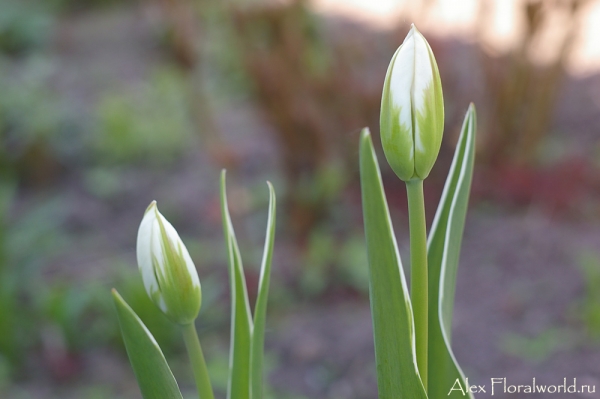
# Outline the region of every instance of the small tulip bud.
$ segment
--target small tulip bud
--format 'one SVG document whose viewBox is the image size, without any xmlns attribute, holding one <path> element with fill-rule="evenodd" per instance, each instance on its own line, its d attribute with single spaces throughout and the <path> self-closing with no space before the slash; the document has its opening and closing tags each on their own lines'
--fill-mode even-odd
<svg viewBox="0 0 600 399">
<path fill-rule="evenodd" d="M 430 46 L 421 33 L 413 25 L 404 41 L 394 54 L 387 71 L 383 89 L 380 119 L 381 139 L 385 155 L 391 167 L 401 180 L 424 179 L 428 176 L 438 155 L 442 138 L 444 122 L 444 112 L 442 88 L 438 68 Z"/>
<path fill-rule="evenodd" d="M 154 200 L 146 210 L 138 231 L 137 244 L 137 260 L 146 291 L 153 302 L 174 322 L 180 324 L 188 324 L 193 322 L 197 316 L 201 305 L 201 288 L 197 271 L 186 248 L 175 229 L 163 216 L 158 210 Z"/>
</svg>

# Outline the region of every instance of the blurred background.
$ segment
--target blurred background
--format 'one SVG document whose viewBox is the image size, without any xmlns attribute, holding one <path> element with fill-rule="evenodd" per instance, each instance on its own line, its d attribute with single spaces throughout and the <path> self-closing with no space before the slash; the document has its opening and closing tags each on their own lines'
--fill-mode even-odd
<svg viewBox="0 0 600 399">
<path fill-rule="evenodd" d="M 203 306 L 197 323 L 217 393 L 224 398 L 228 366 L 229 292 L 218 195 L 218 171 L 227 167 L 230 208 L 244 259 L 252 304 L 255 296 L 268 202 L 266 179 L 273 182 L 279 196 L 278 225 L 266 342 L 270 398 L 375 399 L 376 386 L 358 172 L 358 133 L 363 126 L 370 126 L 377 144 L 380 97 L 387 64 L 414 21 L 429 40 L 442 73 L 446 112 L 446 128 L 440 158 L 425 186 L 428 220 L 432 220 L 467 105 L 474 100 L 480 117 L 477 162 L 458 278 L 453 338 L 456 355 L 473 384 L 486 384 L 493 377 L 506 377 L 513 383 L 561 383 L 564 377 L 600 386 L 600 0 L 461 0 L 311 0 L 268 1 L 264 0 L 0 0 L 0 398 L 141 398 L 121 341 L 109 289 L 115 286 L 146 323 L 162 347 L 187 398 L 195 393 L 180 335 L 145 296 L 135 261 L 135 239 L 143 212 L 152 199 L 180 233 L 197 265 L 203 287 Z M 393 175 L 380 151 L 380 161 L 402 257 L 408 261 L 408 225 L 404 184 Z"/>
</svg>

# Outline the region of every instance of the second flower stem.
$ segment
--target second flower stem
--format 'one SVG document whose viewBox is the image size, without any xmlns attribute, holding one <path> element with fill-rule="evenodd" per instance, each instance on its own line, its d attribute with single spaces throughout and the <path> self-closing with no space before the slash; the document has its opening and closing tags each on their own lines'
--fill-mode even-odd
<svg viewBox="0 0 600 399">
<path fill-rule="evenodd" d="M 428 327 L 428 275 L 426 223 L 422 180 L 412 180 L 406 182 L 408 202 L 410 234 L 411 282 L 410 293 L 414 317 L 416 341 L 416 354 L 419 373 L 424 386 L 427 391 Z"/>
<path fill-rule="evenodd" d="M 195 381 L 198 389 L 199 399 L 215 399 L 206 364 L 194 323 L 182 326 L 182 330 L 185 344 L 192 367 Z"/>
</svg>

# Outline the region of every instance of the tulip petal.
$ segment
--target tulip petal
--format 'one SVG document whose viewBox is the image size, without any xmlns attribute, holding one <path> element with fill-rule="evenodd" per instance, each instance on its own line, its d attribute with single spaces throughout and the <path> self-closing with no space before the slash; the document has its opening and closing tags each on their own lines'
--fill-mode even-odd
<svg viewBox="0 0 600 399">
<path fill-rule="evenodd" d="M 380 123 L 381 139 L 385 155 L 395 173 L 403 180 L 409 180 L 414 174 L 414 147 L 413 136 L 411 94 L 412 80 L 414 73 L 414 65 L 412 61 L 414 50 L 414 42 L 411 36 L 412 30 L 393 56 L 387 71 L 383 90 Z"/>
<path fill-rule="evenodd" d="M 436 61 L 429 45 L 423 36 L 417 32 L 415 40 L 419 43 L 417 47 L 420 49 L 416 57 L 416 61 L 420 75 L 415 78 L 414 104 L 415 130 L 415 175 L 420 179 L 425 179 L 429 174 L 437 158 L 441 144 L 444 125 L 444 111 L 442 87 Z"/>
<path fill-rule="evenodd" d="M 406 126 L 409 130 L 412 130 L 412 94 L 415 71 L 415 43 L 413 31 L 412 29 L 399 48 L 393 58 L 391 64 L 390 87 L 392 106 L 396 108 L 400 109 L 399 123 Z"/>
<path fill-rule="evenodd" d="M 152 243 L 153 239 L 152 235 L 155 218 L 154 208 L 156 207 L 156 203 L 154 200 L 146 211 L 138 230 L 137 242 L 136 249 L 137 261 L 146 292 L 152 297 L 153 293 L 157 292 L 159 288 L 154 271 L 154 264 L 155 260 L 152 251 Z"/>
<path fill-rule="evenodd" d="M 382 145 L 388 162 L 399 178 L 405 181 L 413 179 L 424 179 L 429 173 L 438 155 L 442 139 L 444 114 L 441 82 L 436 62 L 430 47 L 421 33 L 413 25 L 402 44 L 393 56 L 387 71 L 383 90 L 380 123 Z"/>
<path fill-rule="evenodd" d="M 137 242 L 137 260 L 147 294 L 158 307 L 173 321 L 180 324 L 187 324 L 194 321 L 199 311 L 201 303 L 201 290 L 199 278 L 194 264 L 186 248 L 175 229 L 159 211 L 154 200 L 146 211 L 139 228 Z"/>
</svg>

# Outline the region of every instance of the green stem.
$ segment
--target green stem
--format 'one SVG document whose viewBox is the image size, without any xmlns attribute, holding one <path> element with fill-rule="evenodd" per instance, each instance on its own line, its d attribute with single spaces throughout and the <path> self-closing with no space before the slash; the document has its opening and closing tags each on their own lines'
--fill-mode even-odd
<svg viewBox="0 0 600 399">
<path fill-rule="evenodd" d="M 214 399 L 214 396 L 204 357 L 194 323 L 182 326 L 183 335 L 185 344 L 192 367 L 200 399 Z"/>
<path fill-rule="evenodd" d="M 427 389 L 428 329 L 428 279 L 427 246 L 426 226 L 423 189 L 423 180 L 411 180 L 406 183 L 408 200 L 410 235 L 411 275 L 411 287 L 410 291 L 415 325 L 417 366 L 425 389 Z"/>
</svg>

